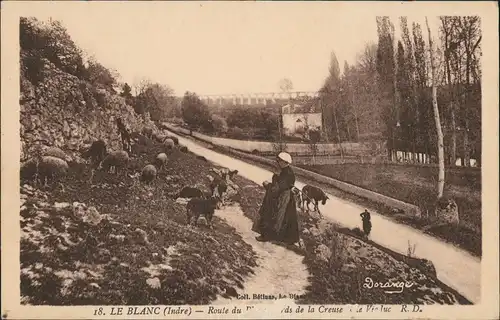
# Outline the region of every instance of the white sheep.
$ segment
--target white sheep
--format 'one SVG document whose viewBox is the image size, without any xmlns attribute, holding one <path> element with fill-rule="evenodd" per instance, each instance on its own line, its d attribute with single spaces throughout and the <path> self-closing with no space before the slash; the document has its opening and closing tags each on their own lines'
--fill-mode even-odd
<svg viewBox="0 0 500 320">
<path fill-rule="evenodd" d="M 162 142 L 167 138 L 167 135 L 160 133 L 155 134 L 154 136 L 156 140 L 156 141 L 161 143 Z"/>
<path fill-rule="evenodd" d="M 55 147 L 48 147 L 42 152 L 42 156 L 50 156 L 62 159 L 62 160 L 67 161 L 69 160 L 68 156 L 66 155 L 64 151 L 59 148 Z"/>
<path fill-rule="evenodd" d="M 157 155 L 155 161 L 156 165 L 160 171 L 161 170 L 166 166 L 166 165 L 168 161 L 168 157 L 165 153 L 161 153 Z"/>
<path fill-rule="evenodd" d="M 163 142 L 163 143 L 167 148 L 167 150 L 169 150 L 173 149 L 175 145 L 174 141 L 170 138 L 166 138 Z"/>
<path fill-rule="evenodd" d="M 142 169 L 141 177 L 140 180 L 148 183 L 152 181 L 156 178 L 157 174 L 157 170 L 155 166 L 151 164 L 147 165 Z"/>
<path fill-rule="evenodd" d="M 127 152 L 123 150 L 120 150 L 116 151 L 111 151 L 104 159 L 101 164 L 102 168 L 106 171 L 110 171 L 110 169 L 114 169 L 114 171 L 117 175 L 119 167 L 120 168 L 127 168 L 129 160 L 129 156 Z"/>
<path fill-rule="evenodd" d="M 59 158 L 51 156 L 43 156 L 38 162 L 37 171 L 38 177 L 41 182 L 46 186 L 49 181 L 51 182 L 63 177 L 67 175 L 69 168 L 67 162 Z M 63 190 L 64 192 L 64 185 L 60 184 Z"/>
</svg>

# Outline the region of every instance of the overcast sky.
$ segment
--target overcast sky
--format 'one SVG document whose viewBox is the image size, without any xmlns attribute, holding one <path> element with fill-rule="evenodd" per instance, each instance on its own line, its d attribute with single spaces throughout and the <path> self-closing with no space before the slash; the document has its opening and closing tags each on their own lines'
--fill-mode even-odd
<svg viewBox="0 0 500 320">
<path fill-rule="evenodd" d="M 377 42 L 376 21 L 376 12 L 369 6 L 334 3 L 286 3 L 280 2 L 214 3 L 162 2 L 157 4 L 133 2 L 127 5 L 115 3 L 84 3 L 68 5 L 63 11 L 59 2 L 56 10 L 46 5 L 44 10 L 38 9 L 35 16 L 43 20 L 50 16 L 63 22 L 78 45 L 98 59 L 105 66 L 116 69 L 122 77 L 122 81 L 133 83 L 143 77 L 168 85 L 180 96 L 187 90 L 203 94 L 217 94 L 267 92 L 279 91 L 279 79 L 286 77 L 291 79 L 296 91 L 317 91 L 328 74 L 331 50 L 336 53 L 342 70 L 345 59 L 348 63 L 354 63 L 357 55 L 367 42 Z M 414 16 L 409 15 L 409 24 L 415 20 L 425 25 L 424 15 Z M 390 15 L 398 33 L 398 14 L 384 13 Z M 437 17 L 429 18 L 437 38 Z"/>
</svg>

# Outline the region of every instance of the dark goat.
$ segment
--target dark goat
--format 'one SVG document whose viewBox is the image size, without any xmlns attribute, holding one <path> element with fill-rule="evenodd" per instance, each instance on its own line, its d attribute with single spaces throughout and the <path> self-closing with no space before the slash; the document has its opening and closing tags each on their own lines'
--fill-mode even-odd
<svg viewBox="0 0 500 320">
<path fill-rule="evenodd" d="M 120 134 L 122 142 L 123 148 L 126 151 L 130 153 L 131 151 L 131 135 L 126 128 L 124 124 L 122 119 L 120 118 L 121 117 L 117 118 L 116 122 L 118 129 L 118 133 Z"/>
<path fill-rule="evenodd" d="M 327 200 L 329 199 L 328 197 L 324 192 L 324 191 L 317 187 L 309 185 L 305 185 L 302 189 L 303 201 L 303 207 L 308 209 L 309 211 L 309 205 L 312 200 L 314 207 L 314 209 L 319 213 L 319 209 L 318 204 L 320 200 L 323 205 L 325 205 Z"/>
<path fill-rule="evenodd" d="M 200 189 L 192 187 L 186 186 L 174 197 L 177 198 L 205 198 L 205 196 L 203 192 Z"/>
<path fill-rule="evenodd" d="M 216 197 L 212 197 L 208 199 L 194 198 L 189 201 L 186 206 L 187 218 L 187 224 L 194 222 L 195 225 L 197 225 L 198 218 L 202 215 L 204 215 L 210 228 L 212 228 L 212 219 L 216 209 L 219 199 L 215 198 Z"/>
<path fill-rule="evenodd" d="M 115 151 L 111 151 L 104 159 L 101 164 L 103 170 L 109 173 L 110 169 L 114 169 L 115 174 L 118 174 L 118 171 L 120 168 L 127 169 L 129 160 L 129 156 L 127 152 L 123 150 L 119 150 Z"/>
<path fill-rule="evenodd" d="M 88 158 L 90 157 L 93 168 L 97 168 L 102 161 L 105 157 L 107 153 L 107 149 L 106 144 L 103 140 L 98 140 L 93 142 L 89 149 L 82 154 L 83 159 L 84 158 Z"/>
</svg>

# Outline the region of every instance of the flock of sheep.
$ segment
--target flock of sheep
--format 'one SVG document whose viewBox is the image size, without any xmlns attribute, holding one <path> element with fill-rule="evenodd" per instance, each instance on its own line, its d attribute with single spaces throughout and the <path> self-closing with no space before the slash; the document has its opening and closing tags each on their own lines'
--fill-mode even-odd
<svg viewBox="0 0 500 320">
<path fill-rule="evenodd" d="M 122 171 L 126 172 L 129 166 L 130 156 L 134 145 L 148 145 L 148 140 L 155 140 L 163 145 L 165 152 L 158 153 L 152 162 L 145 165 L 140 172 L 139 181 L 146 183 L 152 182 L 157 176 L 159 171 L 164 169 L 168 161 L 168 153 L 176 148 L 183 153 L 188 152 L 187 147 L 180 145 L 176 137 L 161 133 L 154 133 L 151 128 L 144 128 L 141 133 L 135 132 L 130 134 L 126 133 L 126 140 L 122 145 L 124 150 L 109 150 L 105 141 L 101 140 L 94 141 L 89 147 L 81 153 L 81 158 L 89 160 L 91 168 L 90 182 L 92 182 L 95 171 L 100 170 L 117 175 Z M 204 218 L 211 229 L 211 222 L 214 212 L 224 201 L 224 195 L 228 188 L 228 180 L 238 172 L 225 169 L 218 171 L 216 175 L 210 182 L 210 194 L 206 194 L 199 189 L 188 186 L 181 189 L 173 198 L 184 198 L 189 200 L 186 205 L 187 219 L 188 224 L 197 224 L 199 218 Z M 32 158 L 22 163 L 20 173 L 21 181 L 29 181 L 45 186 L 57 182 L 64 192 L 64 186 L 61 181 L 68 173 L 70 167 L 75 161 L 69 158 L 64 151 L 56 147 L 45 147 Z"/>
<path fill-rule="evenodd" d="M 45 185 L 49 183 L 57 182 L 68 173 L 69 167 L 74 161 L 69 158 L 62 150 L 56 147 L 44 147 L 38 154 L 21 164 L 20 177 L 22 181 L 31 181 Z M 93 177 L 94 171 L 99 169 L 117 174 L 123 169 L 127 169 L 130 158 L 130 151 L 122 150 L 108 150 L 105 141 L 101 140 L 97 140 L 92 143 L 90 147 L 81 154 L 81 158 L 89 159 L 92 167 L 91 181 Z M 154 164 L 148 164 L 142 170 L 141 177 L 141 181 L 151 182 L 156 176 L 158 171 L 164 168 L 168 160 L 167 153 L 161 153 L 156 156 Z M 147 138 L 154 138 L 161 141 L 165 146 L 167 150 L 171 150 L 179 143 L 176 137 L 156 135 L 151 135 Z M 135 143 L 140 143 L 140 139 L 146 136 L 136 133 Z M 181 151 L 186 152 L 187 148 L 180 146 Z"/>
</svg>

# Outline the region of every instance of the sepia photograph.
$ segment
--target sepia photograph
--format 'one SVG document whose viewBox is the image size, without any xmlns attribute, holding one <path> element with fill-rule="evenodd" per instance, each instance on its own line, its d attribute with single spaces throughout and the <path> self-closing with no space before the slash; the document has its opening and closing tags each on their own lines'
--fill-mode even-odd
<svg viewBox="0 0 500 320">
<path fill-rule="evenodd" d="M 488 319 L 498 314 L 498 110 L 498 13 L 495 4 L 464 2 L 454 10 L 437 10 L 439 3 L 387 4 L 387 10 L 369 10 L 379 3 L 289 2 L 94 2 L 1 4 L 17 23 L 8 27 L 16 73 L 8 75 L 15 87 L 4 83 L 6 44 L 2 43 L 2 114 L 13 113 L 2 127 L 2 261 L 17 260 L 7 275 L 2 262 L 2 284 L 8 276 L 15 306 L 2 307 L 2 319 L 23 319 L 22 308 L 73 306 L 85 308 L 76 315 L 67 310 L 64 317 L 106 318 L 301 317 L 357 318 L 432 317 L 425 308 L 453 306 L 456 315 L 439 317 L 459 319 L 467 314 L 463 306 L 482 306 Z M 4 91 L 8 91 L 19 107 L 4 102 Z M 32 308 L 28 317 L 45 317 Z M 13 139 L 3 141 L 6 130 Z M 9 199 L 8 217 L 3 210 Z"/>
</svg>

